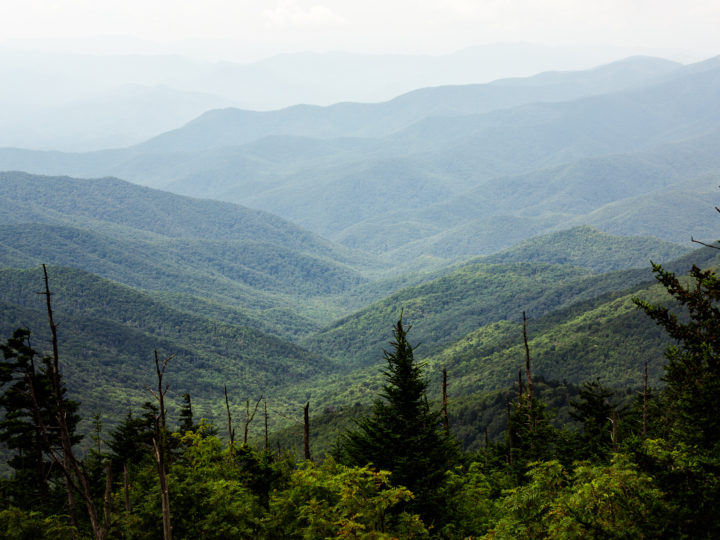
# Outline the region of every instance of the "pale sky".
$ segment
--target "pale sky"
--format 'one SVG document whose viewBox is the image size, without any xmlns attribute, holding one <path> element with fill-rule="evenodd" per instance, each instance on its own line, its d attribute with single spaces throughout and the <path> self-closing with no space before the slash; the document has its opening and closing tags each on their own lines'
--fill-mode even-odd
<svg viewBox="0 0 720 540">
<path fill-rule="evenodd" d="M 235 41 L 234 51 L 243 50 L 248 59 L 277 53 L 312 50 L 384 53 L 420 53 L 443 54 L 474 45 L 520 42 L 553 45 L 609 46 L 646 52 L 683 51 L 699 59 L 720 54 L 720 0 L 513 0 L 120 0 L 0 0 L 0 41 L 64 39 L 67 47 L 72 48 L 73 39 L 95 37 L 132 38 L 134 42 L 106 40 L 100 52 L 186 52 L 195 49 L 224 57 L 222 41 Z"/>
</svg>

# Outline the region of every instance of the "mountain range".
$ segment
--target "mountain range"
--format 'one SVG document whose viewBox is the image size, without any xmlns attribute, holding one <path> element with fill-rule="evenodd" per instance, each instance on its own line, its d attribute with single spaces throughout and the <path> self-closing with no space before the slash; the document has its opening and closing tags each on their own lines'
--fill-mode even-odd
<svg viewBox="0 0 720 540">
<path fill-rule="evenodd" d="M 523 357 L 520 315 L 526 312 L 538 376 L 577 384 L 600 377 L 612 385 L 635 385 L 647 360 L 653 384 L 659 384 L 665 340 L 660 331 L 633 308 L 634 295 L 665 303 L 662 290 L 653 284 L 649 261 L 662 262 L 675 272 L 686 272 L 692 263 L 714 268 L 720 261 L 712 248 L 690 252 L 690 236 L 712 242 L 718 218 L 712 203 L 719 180 L 720 60 L 684 66 L 654 58 L 633 58 L 588 71 L 544 74 L 529 78 L 465 86 L 421 89 L 384 103 L 294 107 L 264 112 L 225 108 L 207 112 L 184 126 L 130 147 L 83 153 L 44 152 L 10 147 L 0 150 L 0 222 L 0 330 L 7 336 L 18 326 L 29 326 L 43 348 L 48 335 L 38 297 L 41 264 L 48 263 L 58 320 L 62 321 L 67 383 L 88 410 L 107 409 L 115 420 L 145 399 L 153 349 L 172 355 L 177 391 L 190 391 L 202 415 L 219 419 L 223 385 L 236 397 L 236 409 L 247 396 L 270 396 L 274 427 L 288 424 L 308 399 L 318 411 L 367 404 L 380 385 L 379 369 L 393 323 L 401 316 L 413 327 L 410 336 L 432 382 L 446 366 L 458 398 L 508 388 Z"/>
</svg>

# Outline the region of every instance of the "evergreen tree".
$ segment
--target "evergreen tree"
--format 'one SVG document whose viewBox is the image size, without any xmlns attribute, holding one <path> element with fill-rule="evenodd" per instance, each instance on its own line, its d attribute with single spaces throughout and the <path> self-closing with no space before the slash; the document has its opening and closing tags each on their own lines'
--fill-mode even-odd
<svg viewBox="0 0 720 540">
<path fill-rule="evenodd" d="M 197 427 L 193 421 L 193 414 L 190 393 L 184 393 L 182 397 L 183 401 L 183 405 L 180 411 L 180 421 L 179 432 L 182 434 L 188 431 L 195 431 Z"/>
<path fill-rule="evenodd" d="M 571 409 L 569 413 L 571 417 L 582 424 L 582 433 L 578 436 L 577 459 L 591 459 L 595 461 L 605 461 L 609 454 L 613 450 L 612 429 L 612 419 L 617 407 L 613 401 L 616 392 L 603 386 L 597 381 L 584 383 L 579 392 L 579 399 L 570 401 Z"/>
<path fill-rule="evenodd" d="M 688 286 L 673 274 L 654 264 L 653 269 L 659 282 L 663 285 L 683 311 L 678 315 L 671 312 L 668 307 L 653 305 L 635 298 L 635 303 L 668 332 L 679 344 L 667 347 L 664 379 L 666 386 L 660 397 L 669 440 L 647 440 L 643 465 L 653 474 L 674 505 L 676 531 L 670 533 L 677 537 L 720 538 L 720 521 L 716 512 L 720 504 L 720 358 L 720 310 L 717 306 L 720 299 L 720 279 L 712 270 L 703 270 L 693 265 L 689 276 L 695 282 Z"/>
<path fill-rule="evenodd" d="M 0 443 L 13 453 L 7 464 L 15 471 L 12 483 L 17 485 L 16 491 L 11 488 L 14 504 L 27 509 L 46 508 L 51 502 L 49 498 L 53 481 L 59 479 L 61 471 L 52 464 L 47 443 L 58 453 L 62 453 L 60 440 L 57 430 L 57 410 L 55 397 L 52 390 L 51 373 L 48 358 L 38 359 L 38 353 L 30 346 L 30 331 L 26 329 L 17 329 L 8 341 L 0 347 L 4 358 L 0 365 L 0 409 L 2 413 L 0 423 Z M 72 443 L 77 443 L 81 439 L 74 433 L 79 419 L 77 402 L 62 398 Z M 32 398 L 33 392 L 39 406 L 36 411 Z M 47 442 L 40 425 L 46 426 Z"/>
<path fill-rule="evenodd" d="M 666 353 L 667 363 L 663 380 L 668 384 L 664 393 L 667 404 L 667 420 L 672 426 L 671 436 L 674 440 L 708 449 L 720 449 L 720 356 L 720 309 L 716 306 L 720 299 L 720 279 L 712 270 L 702 270 L 693 265 L 690 274 L 695 283 L 688 288 L 671 272 L 665 271 L 660 265 L 652 264 L 657 279 L 684 310 L 679 316 L 664 306 L 653 305 L 636 298 L 635 303 L 661 326 L 678 342 L 679 346 L 668 346 Z"/>
<path fill-rule="evenodd" d="M 416 497 L 408 506 L 408 510 L 419 513 L 428 525 L 441 521 L 442 506 L 439 491 L 445 473 L 457 457 L 456 443 L 441 429 L 440 412 L 431 410 L 426 397 L 427 384 L 422 375 L 422 367 L 415 362 L 412 347 L 406 338 L 407 330 L 400 319 L 395 326 L 392 352 L 383 352 L 387 365 L 383 372 L 386 382 L 380 395 L 381 399 L 375 401 L 372 416 L 359 422 L 356 430 L 344 434 L 339 440 L 335 452 L 340 460 L 355 466 L 372 465 L 375 469 L 391 471 L 391 480 L 394 485 L 408 487 Z"/>
</svg>

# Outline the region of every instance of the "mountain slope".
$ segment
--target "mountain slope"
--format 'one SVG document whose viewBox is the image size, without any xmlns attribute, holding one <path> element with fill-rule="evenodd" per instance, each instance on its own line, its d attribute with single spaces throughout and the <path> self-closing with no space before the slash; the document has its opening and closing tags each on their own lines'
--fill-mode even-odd
<svg viewBox="0 0 720 540">
<path fill-rule="evenodd" d="M 327 361 L 293 344 L 248 328 L 229 324 L 174 309 L 146 294 L 76 269 L 48 267 L 56 321 L 59 326 L 60 348 L 65 379 L 73 395 L 80 399 L 86 411 L 101 410 L 117 421 L 130 404 L 136 407 L 150 397 L 144 387 L 153 381 L 152 356 L 155 348 L 163 355 L 175 355 L 168 369 L 168 380 L 172 381 L 174 400 L 186 391 L 191 392 L 201 414 L 211 417 L 221 414 L 219 405 L 225 384 L 235 396 L 258 395 L 264 392 L 275 392 L 288 381 L 300 381 L 330 368 Z M 26 270 L 0 269 L 0 281 L 5 284 L 0 290 L 0 333 L 8 337 L 16 327 L 24 326 L 31 329 L 35 346 L 45 351 L 48 335 L 46 313 L 37 292 L 42 287 L 42 271 L 38 269 Z"/>
</svg>

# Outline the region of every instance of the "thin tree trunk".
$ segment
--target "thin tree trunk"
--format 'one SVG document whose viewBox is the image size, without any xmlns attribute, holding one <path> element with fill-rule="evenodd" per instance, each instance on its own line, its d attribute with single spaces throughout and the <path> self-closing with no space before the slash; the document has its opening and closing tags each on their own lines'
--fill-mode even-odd
<svg viewBox="0 0 720 540">
<path fill-rule="evenodd" d="M 511 406 L 509 402 L 507 404 L 507 423 L 508 445 L 508 462 L 511 466 L 513 464 L 513 460 L 512 456 L 513 448 L 512 425 L 511 422 Z"/>
<path fill-rule="evenodd" d="M 75 491 L 71 485 L 69 478 L 65 475 L 65 486 L 67 493 L 68 505 L 70 522 L 71 526 L 78 528 L 77 509 L 75 497 Z M 64 456 L 64 468 L 71 469 L 67 456 Z"/>
<path fill-rule="evenodd" d="M 124 492 L 125 506 L 125 510 L 128 514 L 131 513 L 131 508 L 129 492 L 129 476 L 126 462 L 123 462 L 123 476 Z"/>
<path fill-rule="evenodd" d="M 254 409 L 251 415 L 250 412 L 249 397 L 246 401 L 246 415 L 244 427 L 244 432 L 243 445 L 247 444 L 250 423 L 252 422 L 255 416 L 260 402 L 263 398 L 263 395 L 257 400 Z"/>
<path fill-rule="evenodd" d="M 529 396 L 532 401 L 534 394 L 534 390 L 531 373 L 531 365 L 530 354 L 527 336 L 527 324 L 525 311 L 522 312 L 523 324 L 523 335 L 524 343 L 526 354 L 526 359 L 525 368 L 527 380 L 528 390 Z"/>
<path fill-rule="evenodd" d="M 172 536 L 172 532 L 170 516 L 169 493 L 166 474 L 164 465 L 164 461 L 162 456 L 163 452 L 154 438 L 153 440 L 153 445 L 157 469 L 161 491 L 161 502 L 163 526 L 164 540 L 171 540 Z"/>
<path fill-rule="evenodd" d="M 618 451 L 618 433 L 617 429 L 618 425 L 618 415 L 617 410 L 614 409 L 613 411 L 611 423 L 612 423 L 612 436 L 613 450 L 616 454 Z"/>
<path fill-rule="evenodd" d="M 644 363 L 644 376 L 643 399 L 643 435 L 646 436 L 647 434 L 647 408 L 648 386 L 648 364 L 646 360 Z"/>
<path fill-rule="evenodd" d="M 106 531 L 110 531 L 111 510 L 110 505 L 110 501 L 112 489 L 111 468 L 111 464 L 110 460 L 105 460 L 105 476 L 106 480 L 104 496 L 103 500 L 104 506 L 104 527 Z"/>
<path fill-rule="evenodd" d="M 446 368 L 443 368 L 442 381 L 442 404 L 443 426 L 446 435 L 449 435 L 450 428 L 448 415 L 447 408 L 447 372 Z"/>
<path fill-rule="evenodd" d="M 306 460 L 311 461 L 311 457 L 309 443 L 309 401 L 304 408 L 304 456 Z"/>
<path fill-rule="evenodd" d="M 34 408 L 37 410 L 37 416 L 40 420 L 40 426 L 47 449 L 53 459 L 62 469 L 65 475 L 69 504 L 74 505 L 73 490 L 77 489 L 85 503 L 91 527 L 97 540 L 104 540 L 107 536 L 107 531 L 100 523 L 88 480 L 79 462 L 74 455 L 71 439 L 67 422 L 67 415 L 62 395 L 62 388 L 60 383 L 58 338 L 51 305 L 51 295 L 46 265 L 42 264 L 43 268 L 45 291 L 39 294 L 45 295 L 49 325 L 51 332 L 52 355 L 51 370 L 51 376 L 53 391 L 56 403 L 56 419 L 63 455 L 62 460 L 53 449 L 47 431 L 47 426 L 43 423 L 39 413 L 40 408 L 32 381 L 28 381 Z"/>
<path fill-rule="evenodd" d="M 265 451 L 268 451 L 269 447 L 269 441 L 268 422 L 267 403 L 265 399 L 264 402 L 264 422 L 265 434 L 264 447 Z"/>
<path fill-rule="evenodd" d="M 233 456 L 234 446 L 234 437 L 235 433 L 233 428 L 229 403 L 226 385 L 224 388 L 225 400 L 227 415 L 228 422 L 229 442 L 229 457 L 232 461 Z"/>
<path fill-rule="evenodd" d="M 164 397 L 169 388 L 169 384 L 163 387 L 163 378 L 166 367 L 168 363 L 173 357 L 169 356 L 160 362 L 157 350 L 155 350 L 154 355 L 158 382 L 157 385 L 157 392 L 150 390 L 155 397 L 159 404 L 159 410 L 155 420 L 155 426 L 156 436 L 153 440 L 153 446 L 158 475 L 161 491 L 161 503 L 163 524 L 164 540 L 171 540 L 172 534 L 170 503 L 166 469 L 167 447 L 166 412 L 164 402 Z"/>
</svg>

